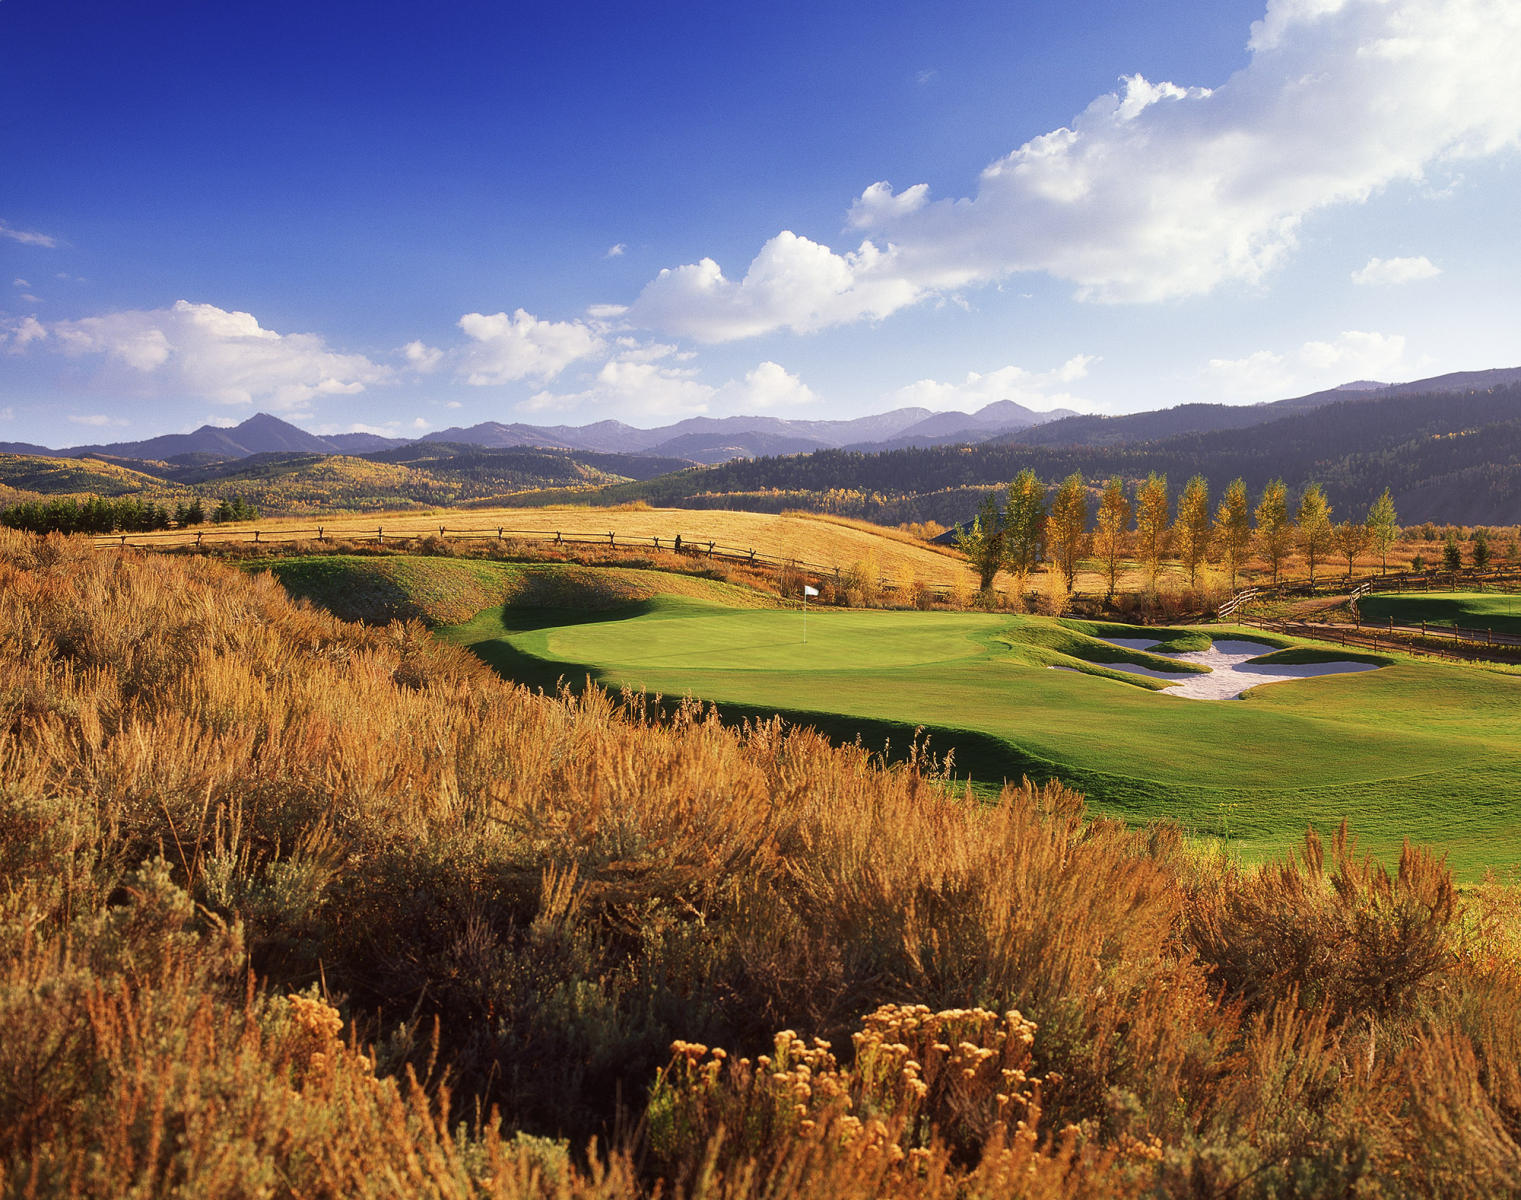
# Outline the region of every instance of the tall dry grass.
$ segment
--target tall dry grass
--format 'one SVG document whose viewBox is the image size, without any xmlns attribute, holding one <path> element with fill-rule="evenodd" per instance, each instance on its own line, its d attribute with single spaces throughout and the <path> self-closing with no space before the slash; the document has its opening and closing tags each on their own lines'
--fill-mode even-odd
<svg viewBox="0 0 1521 1200">
<path fill-rule="evenodd" d="M 1393 875 L 1358 858 L 1347 838 L 1259 871 L 1199 858 L 1172 829 L 1090 820 L 1068 790 L 1013 786 L 987 807 L 951 788 L 923 754 L 897 766 L 772 721 L 731 729 L 694 704 L 667 715 L 638 696 L 540 696 L 506 684 L 416 626 L 356 627 L 290 602 L 271 580 L 206 561 L 99 552 L 63 540 L 4 535 L 0 553 L 0 1194 L 20 1196 L 762 1196 L 1494 1195 L 1521 1190 L 1521 968 L 1515 891 L 1496 885 L 1461 898 L 1438 859 L 1410 849 Z"/>
</svg>

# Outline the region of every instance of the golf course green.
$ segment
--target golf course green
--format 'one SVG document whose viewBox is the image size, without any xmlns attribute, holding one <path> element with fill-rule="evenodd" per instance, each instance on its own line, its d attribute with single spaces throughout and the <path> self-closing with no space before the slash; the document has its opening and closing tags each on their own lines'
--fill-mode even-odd
<svg viewBox="0 0 1521 1200">
<path fill-rule="evenodd" d="M 795 608 L 739 608 L 698 595 L 658 595 L 602 612 L 497 606 L 440 631 L 509 676 L 538 686 L 585 679 L 676 697 L 688 694 L 717 703 L 727 717 L 782 715 L 842 739 L 902 749 L 920 728 L 936 753 L 954 752 L 954 771 L 981 789 L 996 789 L 1003 780 L 1061 778 L 1086 794 L 1092 807 L 1132 822 L 1171 817 L 1197 836 L 1221 838 L 1247 859 L 1280 852 L 1298 842 L 1308 824 L 1328 832 L 1346 817 L 1362 848 L 1391 859 L 1405 838 L 1443 848 L 1463 880 L 1521 864 L 1521 677 L 1500 671 L 1380 656 L 1381 669 L 1260 686 L 1234 701 L 1190 700 L 1164 694 L 1162 681 L 1109 671 L 1103 663 L 1125 662 L 1177 672 L 1189 667 L 1096 640 L 1136 636 L 1193 649 L 1210 637 L 1259 640 L 1265 653 L 1302 644 L 1242 629 L 1157 630 L 1005 614 L 816 609 L 804 616 Z M 1357 658 L 1347 654 L 1295 651 L 1276 661 Z"/>
</svg>

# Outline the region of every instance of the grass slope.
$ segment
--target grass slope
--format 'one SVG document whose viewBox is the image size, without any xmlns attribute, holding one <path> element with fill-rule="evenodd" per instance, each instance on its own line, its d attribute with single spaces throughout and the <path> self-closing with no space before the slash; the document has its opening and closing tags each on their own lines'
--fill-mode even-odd
<svg viewBox="0 0 1521 1200">
<path fill-rule="evenodd" d="M 798 611 L 741 611 L 690 598 L 661 598 L 597 617 L 496 608 L 445 632 L 506 673 L 538 681 L 560 675 L 718 701 L 730 716 L 779 712 L 841 738 L 901 746 L 922 726 L 938 750 L 954 749 L 957 769 L 990 786 L 1005 778 L 1062 779 L 1086 793 L 1093 806 L 1132 821 L 1170 816 L 1197 833 L 1225 836 L 1254 858 L 1292 846 L 1310 823 L 1326 831 L 1347 817 L 1373 852 L 1391 856 L 1405 837 L 1445 847 L 1463 877 L 1521 860 L 1521 767 L 1511 750 L 1520 728 L 1521 678 L 1475 669 L 1391 659 L 1376 673 L 1280 683 L 1254 690 L 1241 702 L 1194 702 L 1156 694 L 1154 681 L 1103 671 L 1103 662 L 1128 661 L 1177 669 L 1146 654 L 1120 651 L 1088 636 L 1156 636 L 1167 645 L 1185 641 L 1186 630 L 1141 630 L 1002 615 L 825 610 L 809 613 L 806 646 Z M 1240 633 L 1273 646 L 1293 650 L 1290 641 Z"/>
<path fill-rule="evenodd" d="M 770 603 L 767 598 L 747 589 L 710 580 L 639 568 L 593 568 L 570 564 L 524 564 L 425 556 L 312 555 L 291 557 L 255 567 L 270 570 L 288 592 L 346 619 L 372 623 L 416 619 L 432 626 L 458 624 L 492 605 L 596 612 L 626 608 L 657 596 L 699 597 L 739 609 Z"/>
</svg>

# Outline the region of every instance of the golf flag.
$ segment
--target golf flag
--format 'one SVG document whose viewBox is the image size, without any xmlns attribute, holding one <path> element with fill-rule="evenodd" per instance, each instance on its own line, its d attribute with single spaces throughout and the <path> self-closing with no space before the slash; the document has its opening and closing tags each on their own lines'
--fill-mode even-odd
<svg viewBox="0 0 1521 1200">
<path fill-rule="evenodd" d="M 803 591 L 805 597 L 815 596 L 819 596 L 819 590 L 805 583 Z"/>
</svg>

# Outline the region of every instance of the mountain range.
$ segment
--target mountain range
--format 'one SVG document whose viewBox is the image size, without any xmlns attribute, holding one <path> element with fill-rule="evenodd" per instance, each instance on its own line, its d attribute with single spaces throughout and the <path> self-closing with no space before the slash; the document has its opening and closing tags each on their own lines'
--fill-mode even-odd
<svg viewBox="0 0 1521 1200">
<path fill-rule="evenodd" d="M 237 459 L 265 453 L 366 454 L 407 446 L 422 441 L 493 449 L 522 447 L 676 458 L 691 464 L 710 464 L 760 455 L 790 454 L 874 443 L 888 446 L 935 445 L 982 440 L 1077 415 L 1064 408 L 1041 413 L 1003 399 L 971 413 L 934 411 L 912 406 L 849 420 L 787 419 L 767 416 L 695 417 L 657 428 L 643 429 L 610 419 L 583 426 L 542 426 L 493 422 L 441 430 L 419 438 L 391 438 L 364 432 L 320 436 L 262 412 L 231 428 L 206 425 L 188 434 L 169 434 L 134 442 L 88 445 L 56 450 L 24 443 L 0 443 L 0 453 L 70 457 L 88 456 L 188 464 Z"/>
</svg>

